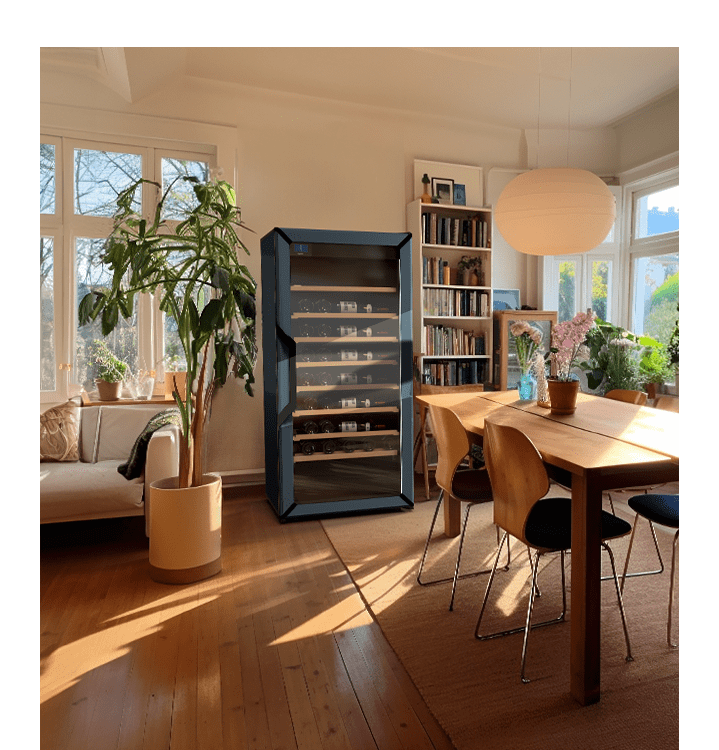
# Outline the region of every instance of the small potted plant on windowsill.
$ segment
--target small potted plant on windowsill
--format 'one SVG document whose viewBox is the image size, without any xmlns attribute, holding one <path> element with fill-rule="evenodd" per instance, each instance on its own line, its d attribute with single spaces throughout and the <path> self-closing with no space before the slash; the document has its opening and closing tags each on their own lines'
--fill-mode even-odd
<svg viewBox="0 0 719 750">
<path fill-rule="evenodd" d="M 669 379 L 673 373 L 669 360 L 667 349 L 664 345 L 657 341 L 648 337 L 640 337 L 639 343 L 646 347 L 639 362 L 639 370 L 649 399 L 655 399 L 659 390 Z"/>
<path fill-rule="evenodd" d="M 112 401 L 119 400 L 124 379 L 128 371 L 128 365 L 113 354 L 105 341 L 95 339 L 90 346 L 90 351 L 97 373 L 95 381 L 98 391 L 99 401 Z"/>
</svg>

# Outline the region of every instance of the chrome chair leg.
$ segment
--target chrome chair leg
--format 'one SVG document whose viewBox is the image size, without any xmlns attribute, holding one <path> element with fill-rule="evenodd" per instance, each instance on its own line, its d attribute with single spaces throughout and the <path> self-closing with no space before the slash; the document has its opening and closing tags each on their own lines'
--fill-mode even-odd
<svg viewBox="0 0 719 750">
<path fill-rule="evenodd" d="M 670 648 L 678 648 L 678 643 L 673 643 L 671 636 L 671 631 L 672 609 L 674 594 L 674 589 L 676 553 L 678 545 L 679 530 L 677 531 L 674 540 L 673 545 L 670 578 L 670 588 L 668 613 L 667 636 L 667 641 Z"/>
<path fill-rule="evenodd" d="M 451 599 L 449 609 L 453 610 L 457 581 L 462 579 L 479 576 L 490 572 L 490 569 L 486 569 L 468 573 L 461 575 L 459 573 L 461 562 L 462 551 L 468 522 L 469 514 L 473 504 L 469 504 L 465 513 L 465 517 L 462 529 L 454 575 L 449 577 L 427 581 L 423 581 L 421 578 L 428 552 L 429 546 L 442 502 L 444 498 L 444 490 L 441 490 L 421 559 L 417 578 L 417 582 L 423 586 L 432 585 L 440 583 L 453 582 Z M 507 560 L 504 570 L 508 570 L 510 563 L 510 553 L 508 544 L 507 555 Z M 499 528 L 496 526 L 497 536 L 499 541 Z"/>
<path fill-rule="evenodd" d="M 659 561 L 660 566 L 658 570 L 644 571 L 640 571 L 632 573 L 627 573 L 630 558 L 639 517 L 636 513 L 625 560 L 625 564 L 621 580 L 621 589 L 623 593 L 625 579 L 631 577 L 636 577 L 648 575 L 661 574 L 664 570 L 664 565 L 659 546 L 655 528 L 651 520 L 647 519 L 649 524 L 652 535 L 656 553 Z M 605 580 L 610 577 L 608 575 L 602 579 Z"/>
<path fill-rule="evenodd" d="M 607 552 L 609 556 L 613 574 L 624 632 L 625 639 L 627 650 L 627 655 L 625 659 L 628 662 L 634 661 L 631 651 L 631 646 L 628 631 L 625 612 L 623 602 L 622 593 L 616 571 L 614 556 L 610 547 L 606 542 L 602 542 L 602 546 Z"/>
<path fill-rule="evenodd" d="M 525 631 L 525 626 L 483 635 L 479 633 L 481 624 L 501 552 L 505 539 L 508 539 L 508 533 L 505 532 L 497 552 L 492 571 L 490 575 L 477 622 L 475 630 L 475 638 L 480 641 L 492 639 Z M 562 587 L 563 609 L 560 615 L 554 619 L 532 624 L 531 627 L 533 629 L 559 623 L 565 621 L 566 611 L 566 588 L 564 558 L 564 552 L 561 553 L 562 575 Z M 534 574 L 532 577 L 531 591 L 536 597 L 539 592 Z M 532 565 L 532 559 L 530 554 L 530 565 Z"/>
</svg>

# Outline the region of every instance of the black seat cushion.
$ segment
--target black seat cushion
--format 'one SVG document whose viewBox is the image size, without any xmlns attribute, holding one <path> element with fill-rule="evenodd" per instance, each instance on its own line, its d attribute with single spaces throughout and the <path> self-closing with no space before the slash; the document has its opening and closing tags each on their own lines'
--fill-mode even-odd
<svg viewBox="0 0 719 750">
<path fill-rule="evenodd" d="M 673 528 L 679 528 L 679 496 L 672 494 L 644 494 L 630 497 L 627 504 L 636 512 L 654 522 Z"/>
<path fill-rule="evenodd" d="M 488 473 L 486 469 L 480 469 L 476 470 L 457 471 L 454 475 L 452 483 L 452 495 L 462 500 L 473 502 L 480 502 L 492 500 L 492 491 Z"/>
<path fill-rule="evenodd" d="M 528 516 L 525 528 L 525 537 L 530 544 L 535 547 L 556 550 L 571 549 L 571 498 L 545 498 L 535 503 Z M 601 515 L 602 528 L 601 532 L 602 540 L 606 540 L 623 536 L 631 531 L 631 525 L 626 521 L 602 510 Z"/>
</svg>

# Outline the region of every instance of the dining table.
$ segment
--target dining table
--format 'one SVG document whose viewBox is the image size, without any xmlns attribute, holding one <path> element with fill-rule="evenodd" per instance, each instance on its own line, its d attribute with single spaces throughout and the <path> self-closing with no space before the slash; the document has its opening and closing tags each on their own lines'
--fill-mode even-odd
<svg viewBox="0 0 719 750">
<path fill-rule="evenodd" d="M 535 401 L 520 400 L 518 390 L 465 393 L 447 393 L 417 396 L 417 401 L 450 409 L 459 419 L 472 442 L 481 443 L 486 421 L 515 427 L 528 436 L 541 454 L 550 477 L 562 478 L 562 484 L 571 484 L 572 510 L 571 556 L 570 693 L 581 705 L 588 705 L 600 701 L 601 512 L 603 491 L 679 481 L 679 413 L 646 407 L 579 392 L 575 413 L 560 416 Z M 460 501 L 449 496 L 444 503 L 444 533 L 455 537 L 460 531 Z"/>
</svg>

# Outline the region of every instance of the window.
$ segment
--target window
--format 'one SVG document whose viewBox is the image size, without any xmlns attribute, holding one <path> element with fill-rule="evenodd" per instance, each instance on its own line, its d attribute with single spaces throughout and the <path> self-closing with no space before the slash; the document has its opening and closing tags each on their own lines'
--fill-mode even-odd
<svg viewBox="0 0 719 750">
<path fill-rule="evenodd" d="M 640 182 L 630 187 L 632 211 L 629 253 L 631 268 L 630 303 L 630 325 L 634 333 L 649 336 L 667 344 L 677 318 L 679 292 L 679 209 L 680 201 L 678 175 L 672 174 Z"/>
<path fill-rule="evenodd" d="M 118 194 L 140 177 L 160 182 L 165 190 L 177 176 L 190 175 L 206 180 L 214 161 L 211 152 L 172 151 L 128 144 L 105 143 L 47 136 L 40 139 L 40 203 L 41 245 L 40 268 L 41 342 L 41 402 L 62 400 L 81 386 L 92 391 L 94 375 L 87 348 L 93 340 L 102 338 L 100 320 L 79 328 L 77 317 L 77 303 L 91 289 L 111 283 L 108 273 L 100 261 L 105 239 L 110 232 Z M 156 300 L 147 295 L 139 295 L 131 319 L 122 322 L 106 340 L 113 352 L 130 366 L 133 372 L 142 369 L 163 371 L 162 362 L 165 351 L 165 328 L 171 331 L 174 321 L 166 322 Z M 166 215 L 179 221 L 184 209 L 194 204 L 194 192 L 182 180 L 173 187 L 166 203 Z M 150 217 L 159 194 L 154 190 L 145 190 L 142 196 L 138 190 L 136 210 Z"/>
<path fill-rule="evenodd" d="M 603 243 L 588 253 L 570 256 L 549 256 L 543 259 L 544 266 L 543 283 L 544 283 L 543 308 L 547 310 L 557 310 L 559 322 L 571 319 L 576 313 L 591 308 L 600 319 L 616 322 L 611 316 L 618 317 L 618 290 L 614 276 L 618 261 L 620 249 L 621 188 L 609 186 L 617 201 L 617 219 Z"/>
</svg>

